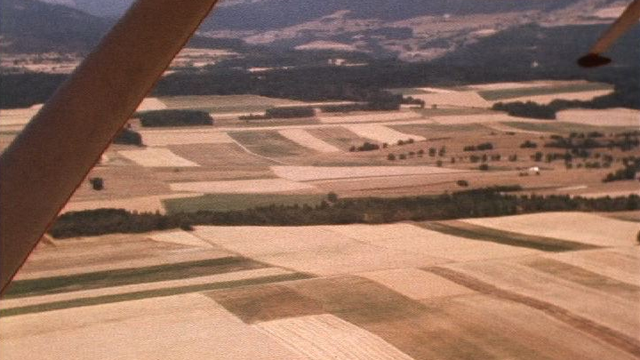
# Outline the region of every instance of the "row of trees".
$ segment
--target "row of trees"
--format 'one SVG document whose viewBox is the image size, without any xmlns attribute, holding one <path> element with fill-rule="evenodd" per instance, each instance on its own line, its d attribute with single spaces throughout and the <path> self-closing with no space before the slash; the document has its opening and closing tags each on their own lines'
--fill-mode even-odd
<svg viewBox="0 0 640 360">
<path fill-rule="evenodd" d="M 157 111 L 150 111 L 138 114 L 142 127 L 162 127 L 197 126 L 211 126 L 215 122 L 208 112 L 191 110 L 161 110 Z"/>
<path fill-rule="evenodd" d="M 640 209 L 640 197 L 636 195 L 612 198 L 608 197 L 593 199 L 555 195 L 546 196 L 530 195 L 512 195 L 504 192 L 511 191 L 518 191 L 520 187 L 499 187 L 459 192 L 435 196 L 404 197 L 398 198 L 372 198 L 336 199 L 332 203 L 325 201 L 314 207 L 307 205 L 268 206 L 246 210 L 222 212 L 203 211 L 170 215 L 164 215 L 157 213 L 139 213 L 118 209 L 105 209 L 66 213 L 59 217 L 49 232 L 55 237 L 60 238 L 101 235 L 111 233 L 139 233 L 177 228 L 188 229 L 196 225 L 247 225 L 292 226 L 364 223 L 388 223 L 411 220 L 415 221 L 486 217 L 552 211 L 623 211 Z"/>
</svg>

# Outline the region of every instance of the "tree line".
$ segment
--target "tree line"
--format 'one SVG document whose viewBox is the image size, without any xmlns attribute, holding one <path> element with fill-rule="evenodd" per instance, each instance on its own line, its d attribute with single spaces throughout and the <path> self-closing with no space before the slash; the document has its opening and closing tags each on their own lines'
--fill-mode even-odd
<svg viewBox="0 0 640 360">
<path fill-rule="evenodd" d="M 442 195 L 392 198 L 367 198 L 337 199 L 333 202 L 325 201 L 316 206 L 302 205 L 275 205 L 244 210 L 222 212 L 204 211 L 166 215 L 158 213 L 140 213 L 119 209 L 102 209 L 67 213 L 60 216 L 51 228 L 50 233 L 57 238 L 65 238 L 81 236 L 94 236 L 112 233 L 142 233 L 151 231 L 181 228 L 187 230 L 197 225 L 237 225 L 299 226 L 306 225 L 350 224 L 358 223 L 377 224 L 405 221 L 444 220 L 450 219 L 488 217 L 552 211 L 624 211 L 640 209 L 640 197 L 636 195 L 615 198 L 605 197 L 594 199 L 561 195 L 516 195 L 508 192 L 521 190 L 517 185 L 513 187 L 497 187 L 465 191 Z"/>
</svg>

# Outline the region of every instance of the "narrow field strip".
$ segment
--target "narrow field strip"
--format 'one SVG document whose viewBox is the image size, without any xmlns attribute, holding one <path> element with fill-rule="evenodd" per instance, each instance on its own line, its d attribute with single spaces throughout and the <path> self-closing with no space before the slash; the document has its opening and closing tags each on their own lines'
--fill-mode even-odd
<svg viewBox="0 0 640 360">
<path fill-rule="evenodd" d="M 315 186 L 285 179 L 257 179 L 253 180 L 212 181 L 198 182 L 194 182 L 174 183 L 170 184 L 171 189 L 175 191 L 179 191 L 201 193 L 247 194 L 254 194 L 275 193 L 291 191 L 306 190 L 314 190 Z"/>
<path fill-rule="evenodd" d="M 135 150 L 119 151 L 118 153 L 122 156 L 144 167 L 199 167 L 200 165 L 176 155 L 168 149 L 160 148 L 149 148 L 144 150 Z"/>
<path fill-rule="evenodd" d="M 131 211 L 146 212 L 156 213 L 154 212 L 166 213 L 165 208 L 162 202 L 170 199 L 181 198 L 187 198 L 200 196 L 203 194 L 193 193 L 172 193 L 174 194 L 157 195 L 138 197 L 129 197 L 120 199 L 106 200 L 82 201 L 67 203 L 61 213 L 107 208 L 124 209 Z"/>
<path fill-rule="evenodd" d="M 550 252 L 559 252 L 599 248 L 597 246 L 540 236 L 526 235 L 514 232 L 495 229 L 467 223 L 460 221 L 443 221 L 441 222 L 430 222 L 418 223 L 424 228 L 445 234 L 470 239 L 533 249 Z"/>
<path fill-rule="evenodd" d="M 446 268 L 438 267 L 432 267 L 424 270 L 426 270 L 466 287 L 478 292 L 493 296 L 501 299 L 519 303 L 543 312 L 543 313 L 571 326 L 587 333 L 609 344 L 640 358 L 640 341 L 617 331 L 575 314 L 557 305 L 507 290 L 499 288 L 493 285 L 457 271 Z"/>
<path fill-rule="evenodd" d="M 314 128 L 307 128 L 304 130 L 313 136 L 342 150 L 348 150 L 353 146 L 359 147 L 363 145 L 368 139 L 363 138 L 341 126 L 326 126 L 328 127 Z"/>
<path fill-rule="evenodd" d="M 225 144 L 232 143 L 235 141 L 224 132 L 206 129 L 199 129 L 197 130 L 156 130 L 140 131 L 144 145 L 149 146 L 158 147 L 172 145 L 208 144 Z"/>
<path fill-rule="evenodd" d="M 523 264 L 536 270 L 542 272 L 609 294 L 629 300 L 636 303 L 640 303 L 640 286 L 634 285 L 619 281 L 573 265 L 550 259 L 540 258 L 522 261 Z"/>
<path fill-rule="evenodd" d="M 228 273 L 184 279 L 180 279 L 147 283 L 78 291 L 23 298 L 3 300 L 0 304 L 0 310 L 5 310 L 16 308 L 54 303 L 113 295 L 119 295 L 143 291 L 160 290 L 168 288 L 178 288 L 187 286 L 204 285 L 254 279 L 258 278 L 293 274 L 288 270 L 280 268 L 262 268 L 260 269 L 239 271 Z"/>
<path fill-rule="evenodd" d="M 272 283 L 308 279 L 310 276 L 306 274 L 294 273 L 288 274 L 271 276 L 242 280 L 222 282 L 218 282 L 211 284 L 204 284 L 135 292 L 129 293 L 70 300 L 37 305 L 5 309 L 0 310 L 0 318 L 65 309 L 98 305 L 136 300 L 171 296 L 175 295 L 207 291 Z"/>
<path fill-rule="evenodd" d="M 241 257 L 226 257 L 214 259 L 170 264 L 138 268 L 121 269 L 55 277 L 16 281 L 12 283 L 5 295 L 6 299 L 16 298 L 102 288 L 109 287 L 189 278 L 261 268 L 266 265 Z"/>
<path fill-rule="evenodd" d="M 329 167 L 307 166 L 272 166 L 271 169 L 279 177 L 294 181 L 300 181 L 302 182 L 311 181 L 347 179 L 401 176 L 416 175 L 427 175 L 457 173 L 462 171 L 432 166 L 369 166 L 347 167 Z"/>
<path fill-rule="evenodd" d="M 138 107 L 136 111 L 153 111 L 167 109 L 167 105 L 159 99 L 157 98 L 151 97 L 149 98 L 145 98 Z"/>
<path fill-rule="evenodd" d="M 407 141 L 412 138 L 415 141 L 422 141 L 426 139 L 420 135 L 402 133 L 384 125 L 374 124 L 358 124 L 356 125 L 344 125 L 345 128 L 361 137 L 370 139 L 382 143 L 395 144 L 401 141 Z"/>
<path fill-rule="evenodd" d="M 288 129 L 279 131 L 279 134 L 292 141 L 300 145 L 308 148 L 312 150 L 324 153 L 340 152 L 341 150 L 334 146 L 312 135 L 305 130 L 301 129 Z"/>
<path fill-rule="evenodd" d="M 347 115 L 342 114 L 318 116 L 320 122 L 325 124 L 354 123 L 388 122 L 415 119 L 419 119 L 422 117 L 412 111 L 400 112 L 395 112 L 373 113 L 351 114 Z"/>
<path fill-rule="evenodd" d="M 345 360 L 411 360 L 413 359 L 379 337 L 346 321 L 332 315 L 325 314 L 271 321 L 253 325 L 256 329 L 270 336 L 290 349 L 312 360 L 340 359 Z"/>
</svg>

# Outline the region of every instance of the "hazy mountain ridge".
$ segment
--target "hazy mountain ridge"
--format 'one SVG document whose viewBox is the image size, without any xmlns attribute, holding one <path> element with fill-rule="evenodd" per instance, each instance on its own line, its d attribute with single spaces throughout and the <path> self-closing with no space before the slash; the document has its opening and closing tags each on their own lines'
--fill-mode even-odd
<svg viewBox="0 0 640 360">
<path fill-rule="evenodd" d="M 397 57 L 403 60 L 416 61 L 437 59 L 457 51 L 502 31 L 530 24 L 542 24 L 546 26 L 560 26 L 580 24 L 595 24 L 611 22 L 611 18 L 594 16 L 599 10 L 626 4 L 618 0 L 540 0 L 536 1 L 506 0 L 501 1 L 475 0 L 329 0 L 321 2 L 314 0 L 228 0 L 222 2 L 200 29 L 199 35 L 215 38 L 230 38 L 244 41 L 249 44 L 292 49 L 329 49 L 367 52 L 374 56 Z M 4 51 L 23 51 L 32 52 L 58 50 L 67 51 L 85 51 L 93 47 L 113 22 L 67 6 L 72 3 L 76 8 L 103 15 L 120 14 L 130 5 L 131 0 L 50 0 L 46 3 L 33 0 L 0 0 L 2 7 L 2 45 Z"/>
</svg>

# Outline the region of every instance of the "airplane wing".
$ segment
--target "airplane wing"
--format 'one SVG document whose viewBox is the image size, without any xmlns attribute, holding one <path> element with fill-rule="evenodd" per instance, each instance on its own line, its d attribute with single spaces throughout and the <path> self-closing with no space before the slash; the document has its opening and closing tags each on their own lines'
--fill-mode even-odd
<svg viewBox="0 0 640 360">
<path fill-rule="evenodd" d="M 59 89 L 0 157 L 0 294 L 4 290 L 55 218 L 119 131 L 203 20 L 210 12 L 218 0 L 138 0 L 73 74 Z"/>
<path fill-rule="evenodd" d="M 626 9 L 620 17 L 612 24 L 592 47 L 587 55 L 581 57 L 578 61 L 579 66 L 590 68 L 605 65 L 611 62 L 611 59 L 603 56 L 601 54 L 607 51 L 613 44 L 620 37 L 637 24 L 640 19 L 640 0 L 634 0 Z"/>
</svg>

